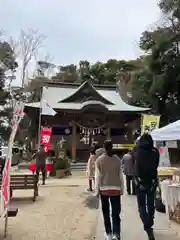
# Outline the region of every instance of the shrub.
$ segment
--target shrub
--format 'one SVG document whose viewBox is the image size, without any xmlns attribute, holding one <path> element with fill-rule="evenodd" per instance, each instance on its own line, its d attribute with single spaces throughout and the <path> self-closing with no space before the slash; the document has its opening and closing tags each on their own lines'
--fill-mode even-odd
<svg viewBox="0 0 180 240">
<path fill-rule="evenodd" d="M 60 158 L 56 159 L 54 166 L 55 170 L 66 169 L 67 168 L 67 164 L 66 160 L 62 159 L 63 158 Z"/>
</svg>

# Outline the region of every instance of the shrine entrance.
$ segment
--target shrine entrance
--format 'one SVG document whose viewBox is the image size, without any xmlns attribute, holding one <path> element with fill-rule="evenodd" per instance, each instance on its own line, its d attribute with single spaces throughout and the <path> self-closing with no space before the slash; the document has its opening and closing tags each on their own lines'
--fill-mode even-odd
<svg viewBox="0 0 180 240">
<path fill-rule="evenodd" d="M 97 101 L 87 101 L 85 105 L 82 109 L 80 115 L 76 116 L 76 120 L 72 122 L 76 127 L 76 137 L 74 140 L 76 139 L 76 158 L 82 161 L 87 161 L 92 143 L 92 142 L 97 141 L 102 146 L 104 141 L 108 136 L 108 110 L 104 104 L 100 103 Z"/>
<path fill-rule="evenodd" d="M 75 83 L 47 82 L 48 90 L 46 88 L 46 100 L 57 113 L 55 116 L 50 116 L 46 115 L 42 117 L 41 125 L 52 127 L 52 139 L 51 143 L 54 147 L 58 145 L 66 151 L 67 151 L 72 161 L 80 162 L 85 161 L 86 163 L 89 156 L 90 148 L 93 141 L 98 141 L 102 147 L 105 139 L 111 138 L 114 144 L 122 144 L 133 143 L 132 134 L 132 127 L 130 123 L 140 118 L 140 112 L 147 111 L 148 109 L 141 108 L 129 105 L 123 101 L 118 90 L 116 85 L 111 86 L 107 85 L 93 85 L 87 81 L 81 84 Z M 40 102 L 36 103 L 28 103 L 25 108 L 25 112 L 28 114 L 32 121 L 32 126 L 37 127 L 36 123 L 39 115 Z M 35 136 L 37 141 L 38 137 L 39 136 Z M 34 131 L 32 132 L 38 132 L 38 130 Z"/>
</svg>

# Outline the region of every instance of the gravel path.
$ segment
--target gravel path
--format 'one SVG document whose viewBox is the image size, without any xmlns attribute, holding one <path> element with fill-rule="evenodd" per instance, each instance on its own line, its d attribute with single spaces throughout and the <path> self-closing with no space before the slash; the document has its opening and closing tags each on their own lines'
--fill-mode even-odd
<svg viewBox="0 0 180 240">
<path fill-rule="evenodd" d="M 32 190 L 20 191 L 14 191 L 14 198 L 13 203 L 19 207 L 19 212 L 16 218 L 9 219 L 8 234 L 7 240 L 45 240 L 49 239 L 56 240 L 93 240 L 97 213 L 96 206 L 97 208 L 95 201 L 94 203 L 89 195 L 86 191 L 86 179 L 75 177 L 70 177 L 72 178 L 59 180 L 53 179 L 49 179 L 46 186 L 40 186 L 39 196 L 35 202 L 31 201 L 32 194 Z M 3 234 L 3 222 L 1 219 L 0 224 L 0 234 Z"/>
</svg>

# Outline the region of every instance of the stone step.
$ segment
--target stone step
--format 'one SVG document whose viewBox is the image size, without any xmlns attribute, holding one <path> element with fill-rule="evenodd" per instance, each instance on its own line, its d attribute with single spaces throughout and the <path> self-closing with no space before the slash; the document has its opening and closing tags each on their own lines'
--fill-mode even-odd
<svg viewBox="0 0 180 240">
<path fill-rule="evenodd" d="M 71 164 L 71 170 L 74 171 L 85 171 L 86 169 L 86 164 L 82 165 L 76 165 L 72 164 L 74 165 Z"/>
</svg>

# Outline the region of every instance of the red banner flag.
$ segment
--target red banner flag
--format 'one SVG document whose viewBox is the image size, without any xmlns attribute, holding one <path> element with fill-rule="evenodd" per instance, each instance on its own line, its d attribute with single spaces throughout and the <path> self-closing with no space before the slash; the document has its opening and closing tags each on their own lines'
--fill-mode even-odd
<svg viewBox="0 0 180 240">
<path fill-rule="evenodd" d="M 43 144 L 46 152 L 48 152 L 48 149 L 51 141 L 52 133 L 52 128 L 42 128 L 40 138 L 40 144 Z"/>
<path fill-rule="evenodd" d="M 10 172 L 12 156 L 12 150 L 13 144 L 19 124 L 24 115 L 23 108 L 24 110 L 24 103 L 20 102 L 18 103 L 17 103 L 14 109 L 12 121 L 12 129 L 11 134 L 9 138 L 8 149 L 8 153 L 7 157 L 3 171 L 2 178 L 1 190 L 0 207 L 0 216 L 2 219 L 5 215 L 7 216 L 8 205 L 10 200 Z"/>
<path fill-rule="evenodd" d="M 3 201 L 2 204 L 3 202 L 3 209 L 7 209 L 7 206 L 9 202 L 10 198 L 9 194 L 10 178 L 10 170 L 11 164 L 10 166 L 10 161 L 8 158 L 5 163 L 5 166 L 3 170 L 2 184 L 1 189 Z"/>
</svg>

